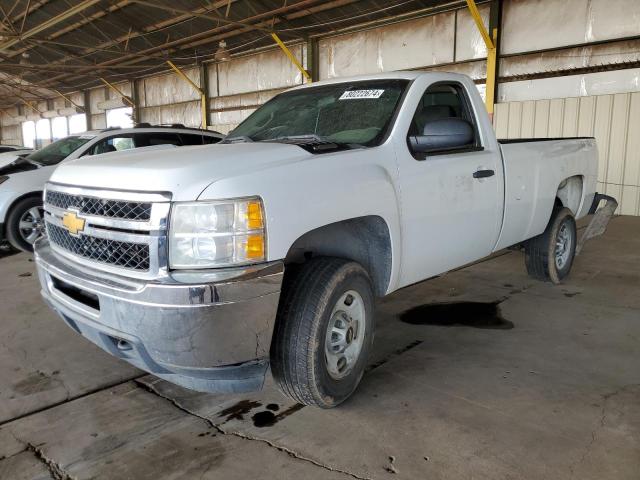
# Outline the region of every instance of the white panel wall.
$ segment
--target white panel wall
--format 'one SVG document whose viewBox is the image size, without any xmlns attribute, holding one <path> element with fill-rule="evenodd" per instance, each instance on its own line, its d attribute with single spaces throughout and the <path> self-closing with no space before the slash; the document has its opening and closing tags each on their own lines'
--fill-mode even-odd
<svg viewBox="0 0 640 480">
<path fill-rule="evenodd" d="M 140 121 L 155 124 L 163 124 L 180 123 L 188 126 L 197 127 L 201 126 L 200 95 L 189 83 L 177 74 L 173 72 L 168 74 L 146 78 L 138 81 L 138 88 L 140 111 Z M 185 75 L 200 87 L 200 74 L 198 68 L 184 69 Z"/>
<path fill-rule="evenodd" d="M 237 58 L 225 63 L 213 64 L 208 69 L 210 98 L 210 128 L 226 134 L 249 115 L 257 108 L 275 95 L 286 89 L 302 83 L 303 77 L 299 70 L 293 65 L 280 49 L 274 49 L 262 53 Z M 306 49 L 303 45 L 294 45 L 289 47 L 291 51 L 300 62 L 304 65 Z"/>
<path fill-rule="evenodd" d="M 467 10 L 463 9 L 457 11 L 447 12 L 372 29 L 323 39 L 319 41 L 320 79 L 406 69 L 415 69 L 486 57 L 486 48 Z M 479 6 L 481 14 L 487 23 L 489 11 L 488 5 Z"/>
<path fill-rule="evenodd" d="M 640 23 L 640 1 L 634 0 L 506 0 L 504 3 L 501 54 L 508 54 L 567 46 L 596 41 L 620 38 L 627 36 L 637 36 Z"/>
<path fill-rule="evenodd" d="M 8 144 L 21 145 L 22 141 L 21 122 L 15 118 L 19 115 L 18 109 L 14 107 L 0 113 L 0 119 L 1 139 L 0 144 Z"/>
<path fill-rule="evenodd" d="M 484 77 L 486 69 L 486 47 L 467 9 L 462 9 L 358 32 L 319 40 L 319 75 L 321 79 L 375 72 L 428 67 L 464 73 L 475 79 Z M 255 108 L 285 89 L 303 82 L 302 75 L 278 48 L 254 55 L 234 59 L 229 62 L 211 65 L 208 69 L 211 116 L 211 128 L 226 133 L 247 117 Z M 303 64 L 306 59 L 305 45 L 290 46 L 293 53 Z M 489 7 L 482 4 L 479 9 L 484 19 L 488 24 Z M 466 61 L 475 59 L 479 61 L 465 63 L 451 64 L 455 61 Z"/>
<path fill-rule="evenodd" d="M 617 213 L 628 215 L 640 215 L 640 134 L 640 90 L 639 92 L 557 99 L 547 99 L 502 103 L 496 105 L 494 120 L 496 131 L 499 138 L 510 138 L 594 136 L 598 143 L 599 157 L 598 191 L 615 197 L 621 203 Z"/>
<path fill-rule="evenodd" d="M 640 91 L 640 68 L 630 69 L 558 77 L 501 83 L 498 89 L 498 102 L 533 100 L 549 98 L 557 98 L 598 95 Z"/>
</svg>

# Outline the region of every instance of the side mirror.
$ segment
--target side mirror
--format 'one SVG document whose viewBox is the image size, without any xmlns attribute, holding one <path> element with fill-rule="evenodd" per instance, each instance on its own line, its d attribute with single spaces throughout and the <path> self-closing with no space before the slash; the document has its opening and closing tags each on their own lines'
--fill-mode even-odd
<svg viewBox="0 0 640 480">
<path fill-rule="evenodd" d="M 459 118 L 445 118 L 427 122 L 424 127 L 422 135 L 409 136 L 409 143 L 413 152 L 418 153 L 426 153 L 436 151 L 444 151 L 463 147 L 472 144 L 474 137 L 474 131 L 472 125 L 466 120 Z"/>
</svg>

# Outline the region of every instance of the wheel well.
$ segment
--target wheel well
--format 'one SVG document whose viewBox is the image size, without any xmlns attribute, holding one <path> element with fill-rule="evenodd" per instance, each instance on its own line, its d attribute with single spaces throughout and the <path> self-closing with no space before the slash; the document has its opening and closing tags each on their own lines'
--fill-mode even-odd
<svg viewBox="0 0 640 480">
<path fill-rule="evenodd" d="M 39 192 L 35 191 L 37 192 L 32 192 L 24 194 L 17 198 L 11 203 L 6 212 L 6 214 L 7 218 L 9 214 L 18 202 L 27 198 L 31 198 L 33 197 L 38 198 L 42 198 L 43 192 L 41 191 Z"/>
<path fill-rule="evenodd" d="M 581 175 L 577 175 L 568 178 L 562 181 L 559 186 L 556 194 L 555 205 L 558 206 L 569 208 L 575 216 L 577 216 L 582 200 L 584 179 Z"/>
<path fill-rule="evenodd" d="M 365 216 L 342 221 L 326 225 L 310 231 L 298 238 L 290 248 L 285 259 L 285 265 L 300 264 L 313 257 L 322 256 L 332 256 L 352 260 L 362 265 L 368 272 L 373 284 L 374 292 L 379 296 L 383 296 L 386 292 L 390 281 L 392 257 L 391 241 L 388 227 L 385 221 L 379 216 Z"/>
</svg>

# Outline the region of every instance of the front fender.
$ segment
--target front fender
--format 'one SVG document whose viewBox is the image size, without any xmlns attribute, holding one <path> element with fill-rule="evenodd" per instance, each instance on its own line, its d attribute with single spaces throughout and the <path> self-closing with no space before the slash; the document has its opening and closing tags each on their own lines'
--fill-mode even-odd
<svg viewBox="0 0 640 480">
<path fill-rule="evenodd" d="M 397 282 L 401 254 L 400 233 L 400 208 L 396 177 L 397 168 L 394 150 L 386 144 L 378 147 L 307 156 L 297 162 L 280 165 L 256 172 L 250 172 L 217 181 L 202 192 L 198 200 L 229 198 L 258 195 L 263 199 L 267 222 L 268 261 L 284 259 L 290 248 L 298 238 L 310 231 L 335 222 L 371 215 L 379 216 L 386 222 L 391 239 L 392 253 L 392 264 L 389 291 L 393 290 Z"/>
</svg>

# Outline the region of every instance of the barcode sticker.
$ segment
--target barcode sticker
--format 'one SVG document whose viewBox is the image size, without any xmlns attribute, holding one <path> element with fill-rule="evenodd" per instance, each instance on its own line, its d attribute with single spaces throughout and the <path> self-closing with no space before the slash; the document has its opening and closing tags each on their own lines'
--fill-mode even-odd
<svg viewBox="0 0 640 480">
<path fill-rule="evenodd" d="M 371 90 L 353 90 L 345 91 L 338 100 L 357 99 L 378 99 L 384 93 L 384 89 L 373 89 Z"/>
</svg>

